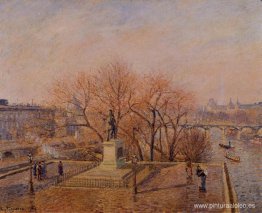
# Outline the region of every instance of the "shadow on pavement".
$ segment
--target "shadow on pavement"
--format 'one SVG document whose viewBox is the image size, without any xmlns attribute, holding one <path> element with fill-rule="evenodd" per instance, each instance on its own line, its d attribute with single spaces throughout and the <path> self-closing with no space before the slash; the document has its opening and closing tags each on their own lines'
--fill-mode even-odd
<svg viewBox="0 0 262 213">
<path fill-rule="evenodd" d="M 158 191 L 169 189 L 176 188 L 185 187 L 189 184 L 179 184 L 175 185 L 172 185 L 167 187 L 157 188 L 153 188 L 149 190 L 142 191 L 138 191 L 138 194 L 149 193 L 149 192 Z"/>
</svg>

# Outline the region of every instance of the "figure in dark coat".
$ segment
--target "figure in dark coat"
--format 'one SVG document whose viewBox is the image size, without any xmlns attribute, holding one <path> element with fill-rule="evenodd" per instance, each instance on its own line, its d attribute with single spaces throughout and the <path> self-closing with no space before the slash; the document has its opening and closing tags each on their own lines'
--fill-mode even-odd
<svg viewBox="0 0 262 213">
<path fill-rule="evenodd" d="M 29 163 L 31 164 L 33 160 L 32 154 L 30 153 L 26 156 L 28 156 Z"/>
<path fill-rule="evenodd" d="M 45 178 L 46 178 L 46 174 L 47 170 L 46 169 L 46 164 L 44 160 L 42 163 L 42 177 Z"/>
<path fill-rule="evenodd" d="M 63 165 L 61 161 L 60 161 L 58 165 L 58 173 L 61 177 L 63 174 Z"/>
<path fill-rule="evenodd" d="M 37 179 L 40 180 L 41 180 L 42 174 L 42 167 L 40 161 L 38 164 L 37 175 Z"/>
<path fill-rule="evenodd" d="M 201 178 L 201 187 L 199 187 L 199 190 L 202 191 L 206 192 L 206 181 L 207 173 L 206 175 L 207 171 L 206 173 L 198 164 L 196 172 L 197 176 Z"/>
</svg>

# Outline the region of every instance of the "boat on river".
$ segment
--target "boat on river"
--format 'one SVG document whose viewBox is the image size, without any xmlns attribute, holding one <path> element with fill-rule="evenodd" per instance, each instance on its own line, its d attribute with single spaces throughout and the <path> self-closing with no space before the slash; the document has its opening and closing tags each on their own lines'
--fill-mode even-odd
<svg viewBox="0 0 262 213">
<path fill-rule="evenodd" d="M 227 158 L 231 160 L 236 162 L 240 162 L 240 157 L 235 155 L 232 153 L 227 152 L 225 156 Z"/>
<path fill-rule="evenodd" d="M 220 143 L 219 146 L 226 149 L 234 148 L 234 146 L 230 145 L 232 146 L 223 144 Z"/>
</svg>

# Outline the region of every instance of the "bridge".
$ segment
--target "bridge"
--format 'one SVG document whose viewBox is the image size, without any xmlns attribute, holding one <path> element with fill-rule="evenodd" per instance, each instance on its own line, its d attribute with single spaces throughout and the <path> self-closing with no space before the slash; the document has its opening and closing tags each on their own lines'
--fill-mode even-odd
<svg viewBox="0 0 262 213">
<path fill-rule="evenodd" d="M 204 129 L 208 136 L 210 137 L 210 130 L 216 128 L 221 130 L 222 134 L 222 138 L 225 138 L 227 129 L 233 131 L 231 130 L 237 131 L 237 136 L 236 134 L 237 140 L 240 140 L 240 137 L 243 130 L 247 130 L 247 129 L 251 130 L 254 135 L 262 135 L 262 125 L 242 125 L 224 124 L 205 124 L 197 123 L 195 124 L 188 124 L 180 125 L 183 127 L 188 129 L 193 128 L 199 128 Z"/>
<path fill-rule="evenodd" d="M 0 160 L 6 159 L 9 158 L 16 158 L 25 157 L 30 153 L 28 152 L 34 153 L 36 151 L 37 147 L 38 146 L 30 146 L 12 145 L 10 147 L 10 144 L 6 145 L 1 144 L 0 153 Z"/>
</svg>

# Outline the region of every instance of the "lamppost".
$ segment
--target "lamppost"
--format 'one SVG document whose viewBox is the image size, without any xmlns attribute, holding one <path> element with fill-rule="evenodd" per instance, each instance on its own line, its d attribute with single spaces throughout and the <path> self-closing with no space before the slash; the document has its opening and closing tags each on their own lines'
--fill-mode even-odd
<svg viewBox="0 0 262 213">
<path fill-rule="evenodd" d="M 30 174 L 29 187 L 30 194 L 33 195 L 34 194 L 34 190 L 32 176 L 32 161 L 30 164 Z"/>
<path fill-rule="evenodd" d="M 29 210 L 30 212 L 34 212 L 36 211 L 35 202 L 35 196 L 33 184 L 32 175 L 32 167 L 33 163 L 31 161 L 30 166 L 30 171 L 29 169 L 30 173 L 29 188 L 29 199 L 30 205 Z"/>
<path fill-rule="evenodd" d="M 132 144 L 134 154 L 135 152 L 135 146 L 136 148 L 135 143 L 136 137 L 135 132 L 139 130 L 137 127 L 133 127 L 132 136 Z"/>
<path fill-rule="evenodd" d="M 132 163 L 133 177 L 133 194 L 137 194 L 137 182 L 136 177 L 137 179 L 136 174 L 137 176 L 136 171 L 137 167 L 138 159 L 136 155 L 133 155 L 132 159 Z"/>
<path fill-rule="evenodd" d="M 34 194 L 34 191 L 32 177 L 32 171 L 33 157 L 30 151 L 28 155 L 27 155 L 29 163 L 30 168 L 29 171 L 30 173 L 29 178 L 30 176 L 29 184 L 29 188 L 30 194 Z"/>
</svg>

